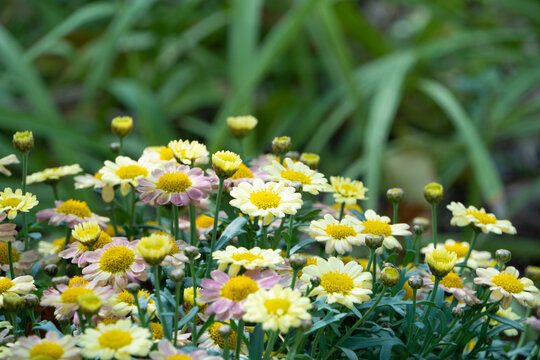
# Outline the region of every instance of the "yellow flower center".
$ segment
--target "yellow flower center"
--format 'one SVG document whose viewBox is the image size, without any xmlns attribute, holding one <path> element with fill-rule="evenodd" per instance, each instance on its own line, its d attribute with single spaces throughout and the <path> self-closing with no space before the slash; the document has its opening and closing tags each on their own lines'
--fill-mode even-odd
<svg viewBox="0 0 540 360">
<path fill-rule="evenodd" d="M 248 295 L 255 292 L 259 289 L 257 282 L 250 278 L 243 275 L 233 277 L 221 288 L 221 296 L 231 300 L 239 302 L 247 298 Z"/>
<path fill-rule="evenodd" d="M 491 224 L 495 224 L 497 221 L 496 216 L 492 214 L 488 214 L 481 212 L 478 210 L 467 210 L 465 215 L 471 215 L 475 217 L 482 224 L 486 225 Z"/>
<path fill-rule="evenodd" d="M 340 188 L 341 191 L 340 191 L 352 196 L 358 192 L 358 190 L 355 186 L 348 184 L 342 184 Z M 348 194 L 351 193 L 353 194 Z"/>
<path fill-rule="evenodd" d="M 161 324 L 158 322 L 151 322 L 150 324 L 152 331 L 152 339 L 155 340 L 153 341 L 162 339 L 164 336 L 163 328 Z"/>
<path fill-rule="evenodd" d="M 41 359 L 54 360 L 60 359 L 64 353 L 64 350 L 62 346 L 54 342 L 45 341 L 35 345 L 29 352 L 29 358 L 32 359 L 37 358 Z"/>
<path fill-rule="evenodd" d="M 65 238 L 60 238 L 53 241 L 53 246 L 56 252 L 58 252 L 64 249 L 65 245 Z"/>
<path fill-rule="evenodd" d="M 391 227 L 388 223 L 378 220 L 367 220 L 361 223 L 365 227 L 361 232 L 361 233 L 366 234 L 377 234 L 382 235 L 386 237 L 391 235 L 392 231 Z"/>
<path fill-rule="evenodd" d="M 265 300 L 264 305 L 268 313 L 280 316 L 284 314 L 289 310 L 291 303 L 284 299 L 277 298 L 273 299 Z"/>
<path fill-rule="evenodd" d="M 0 264 L 7 264 L 9 263 L 8 254 L 8 244 L 5 242 L 0 242 Z M 12 248 L 12 258 L 14 264 L 20 260 L 20 255 L 17 250 L 13 247 Z"/>
<path fill-rule="evenodd" d="M 468 244 L 461 242 L 457 242 L 454 244 L 445 244 L 444 247 L 447 251 L 456 253 L 457 257 L 460 258 L 464 258 L 468 252 L 469 248 Z"/>
<path fill-rule="evenodd" d="M 165 173 L 161 176 L 156 184 L 156 188 L 157 188 L 170 193 L 182 193 L 192 186 L 192 183 L 190 179 L 186 174 L 182 173 L 170 172 L 172 173 Z"/>
<path fill-rule="evenodd" d="M 116 171 L 116 175 L 121 179 L 126 180 L 132 180 L 140 176 L 144 176 L 143 177 L 148 175 L 148 170 L 144 168 L 139 165 L 133 164 L 129 165 L 127 165 L 119 167 Z"/>
<path fill-rule="evenodd" d="M 303 184 L 311 184 L 311 178 L 303 173 L 298 171 L 292 170 L 285 170 L 281 172 L 281 177 L 284 179 L 291 181 L 297 181 Z"/>
<path fill-rule="evenodd" d="M 231 178 L 232 179 L 252 178 L 254 178 L 254 176 L 250 169 L 244 164 L 241 164 L 239 168 L 233 175 Z"/>
<path fill-rule="evenodd" d="M 225 342 L 223 338 L 219 333 L 218 330 L 223 324 L 216 322 L 215 322 L 208 328 L 208 332 L 211 338 L 214 342 L 217 345 L 222 349 L 224 348 Z M 231 350 L 235 350 L 236 348 L 236 342 L 237 336 L 235 331 L 233 330 L 232 329 L 228 339 L 229 345 L 229 349 Z"/>
<path fill-rule="evenodd" d="M 100 347 L 107 348 L 117 350 L 128 345 L 132 343 L 133 339 L 130 333 L 122 330 L 113 329 L 105 332 L 101 334 L 98 340 Z"/>
<path fill-rule="evenodd" d="M 94 178 L 97 180 L 101 180 L 102 179 L 102 175 L 99 171 L 94 174 Z"/>
<path fill-rule="evenodd" d="M 135 305 L 135 301 L 133 295 L 125 289 L 121 291 L 121 293 L 117 295 L 117 300 L 118 302 L 122 302 L 131 305 Z"/>
<path fill-rule="evenodd" d="M 135 256 L 134 252 L 130 249 L 124 246 L 116 246 L 108 249 L 103 253 L 100 259 L 100 269 L 107 272 L 113 273 L 124 272 L 128 270 L 135 261 Z"/>
<path fill-rule="evenodd" d="M 264 258 L 259 255 L 257 255 L 247 252 L 249 253 L 237 253 L 231 256 L 232 259 L 236 261 L 239 261 L 246 260 L 250 262 L 256 260 L 263 260 Z"/>
<path fill-rule="evenodd" d="M 9 290 L 10 289 L 15 285 L 11 280 L 6 277 L 0 277 L 0 294 L 2 294 Z"/>
<path fill-rule="evenodd" d="M 74 215 L 78 217 L 83 218 L 91 217 L 92 214 L 86 202 L 72 199 L 69 199 L 66 201 L 55 210 L 58 213 L 62 213 L 68 215 Z"/>
<path fill-rule="evenodd" d="M 80 231 L 76 234 L 80 237 L 83 238 L 87 237 L 95 239 L 99 234 L 102 231 L 99 229 L 85 229 Z"/>
<path fill-rule="evenodd" d="M 461 279 L 457 273 L 453 272 L 449 272 L 440 282 L 440 284 L 448 288 L 463 288 L 463 284 Z"/>
<path fill-rule="evenodd" d="M 502 272 L 493 277 L 491 280 L 494 284 L 501 287 L 505 290 L 510 293 L 520 293 L 524 290 L 524 286 L 517 277 L 506 272 Z"/>
<path fill-rule="evenodd" d="M 170 160 L 174 158 L 174 154 L 172 150 L 171 149 L 167 147 L 163 147 L 160 151 L 160 160 L 164 160 L 165 161 Z"/>
<path fill-rule="evenodd" d="M 193 360 L 193 358 L 187 355 L 179 354 L 175 354 L 177 355 L 173 355 L 165 359 L 166 360 Z"/>
<path fill-rule="evenodd" d="M 75 276 L 69 280 L 68 287 L 86 286 L 89 282 L 83 279 L 85 278 L 79 276 Z"/>
<path fill-rule="evenodd" d="M 198 216 L 196 220 L 196 227 L 202 229 L 211 227 L 214 223 L 214 218 L 203 214 L 199 216 Z"/>
<path fill-rule="evenodd" d="M 118 318 L 110 317 L 106 317 L 101 320 L 100 323 L 102 323 L 106 325 L 114 324 L 119 320 Z"/>
<path fill-rule="evenodd" d="M 332 271 L 325 274 L 321 277 L 321 285 L 325 290 L 329 294 L 335 293 L 348 294 L 354 287 L 354 282 L 352 278 L 348 274 L 342 273 L 336 271 Z"/>
<path fill-rule="evenodd" d="M 266 190 L 259 190 L 251 193 L 250 196 L 250 200 L 254 205 L 260 209 L 278 208 L 281 201 L 281 197 L 277 194 L 272 191 Z"/>
<path fill-rule="evenodd" d="M 331 224 L 326 226 L 325 231 L 328 235 L 332 237 L 333 239 L 340 240 L 344 239 L 350 236 L 356 236 L 356 232 L 352 226 L 348 225 L 335 224 Z"/>
<path fill-rule="evenodd" d="M 62 302 L 65 303 L 77 303 L 77 299 L 80 295 L 89 293 L 93 293 L 94 292 L 90 289 L 80 286 L 76 286 L 67 289 L 62 293 L 61 298 Z"/>
<path fill-rule="evenodd" d="M 10 197 L 12 198 L 5 198 L 7 199 L 0 200 L 2 207 L 8 207 L 15 208 L 21 203 L 22 199 L 14 197 Z"/>
</svg>

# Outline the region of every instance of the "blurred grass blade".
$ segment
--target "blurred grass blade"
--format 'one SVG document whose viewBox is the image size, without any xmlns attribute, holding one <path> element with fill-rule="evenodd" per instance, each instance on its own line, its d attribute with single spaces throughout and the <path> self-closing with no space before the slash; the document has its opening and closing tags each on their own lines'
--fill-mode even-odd
<svg viewBox="0 0 540 360">
<path fill-rule="evenodd" d="M 475 179 L 485 200 L 498 211 L 500 215 L 504 215 L 504 205 L 502 202 L 504 198 L 502 182 L 487 148 L 477 130 L 469 117 L 452 93 L 445 87 L 439 83 L 431 80 L 424 80 L 419 83 L 419 89 L 434 101 L 444 111 L 455 128 L 459 137 L 463 142 L 470 159 Z"/>
</svg>

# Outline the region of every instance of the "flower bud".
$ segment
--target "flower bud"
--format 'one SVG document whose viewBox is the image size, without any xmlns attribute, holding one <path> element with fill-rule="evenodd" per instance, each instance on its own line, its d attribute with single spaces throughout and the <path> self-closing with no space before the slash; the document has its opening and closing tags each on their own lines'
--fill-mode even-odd
<svg viewBox="0 0 540 360">
<path fill-rule="evenodd" d="M 34 140 L 33 133 L 30 131 L 17 131 L 13 136 L 13 144 L 15 148 L 19 151 L 23 153 L 30 151 L 33 148 L 34 144 Z"/>
<path fill-rule="evenodd" d="M 138 293 L 141 287 L 139 283 L 131 282 L 133 283 L 129 283 L 126 288 L 128 291 L 129 292 L 135 296 L 137 296 Z"/>
<path fill-rule="evenodd" d="M 457 318 L 462 318 L 464 316 L 464 312 L 463 308 L 459 307 L 455 306 L 457 307 L 452 308 L 452 315 Z"/>
<path fill-rule="evenodd" d="M 384 236 L 383 235 L 375 234 L 368 234 L 365 239 L 365 244 L 371 249 L 376 249 L 382 246 L 384 240 Z"/>
<path fill-rule="evenodd" d="M 386 194 L 389 201 L 390 201 L 393 203 L 399 203 L 403 199 L 404 193 L 403 189 L 399 188 L 389 188 Z"/>
<path fill-rule="evenodd" d="M 44 271 L 51 277 L 53 277 L 57 274 L 58 270 L 58 268 L 56 264 L 49 264 L 44 267 Z"/>
<path fill-rule="evenodd" d="M 287 136 L 283 136 L 281 137 L 275 137 L 272 142 L 272 150 L 274 154 L 279 156 L 282 155 L 286 154 L 290 149 L 292 145 L 291 142 L 291 138 Z"/>
<path fill-rule="evenodd" d="M 102 302 L 101 298 L 93 293 L 85 293 L 87 294 L 82 294 L 77 297 L 77 301 L 80 308 L 83 314 L 90 316 L 97 314 L 100 308 L 101 308 Z"/>
<path fill-rule="evenodd" d="M 120 150 L 120 143 L 118 142 L 112 142 L 111 144 L 110 142 L 109 148 L 112 153 L 116 155 L 117 154 L 119 154 Z"/>
<path fill-rule="evenodd" d="M 132 118 L 127 116 L 122 116 L 124 117 L 115 117 L 111 122 L 111 126 L 112 132 L 118 136 L 119 138 L 123 138 L 131 132 L 133 125 L 133 120 Z"/>
<path fill-rule="evenodd" d="M 242 164 L 242 160 L 239 155 L 233 152 L 229 151 L 218 151 L 212 155 L 212 165 L 215 172 L 217 176 L 223 179 L 229 178 L 235 174 L 238 170 Z"/>
<path fill-rule="evenodd" d="M 221 325 L 218 329 L 218 332 L 221 337 L 223 337 L 223 339 L 226 339 L 231 335 L 232 329 L 229 325 L 223 324 L 225 325 Z"/>
<path fill-rule="evenodd" d="M 431 222 L 427 219 L 423 217 L 415 217 L 413 220 L 413 228 L 416 234 L 421 234 L 429 227 L 430 223 Z"/>
<path fill-rule="evenodd" d="M 312 277 L 310 280 L 311 285 L 314 287 L 316 287 L 320 285 L 321 284 L 321 280 L 320 277 Z"/>
<path fill-rule="evenodd" d="M 308 320 L 302 320 L 300 324 L 299 329 L 300 331 L 305 332 L 311 329 L 312 325 L 313 325 L 313 321 L 310 319 Z"/>
<path fill-rule="evenodd" d="M 255 117 L 251 116 L 239 116 L 235 117 L 229 117 L 226 119 L 229 129 L 234 137 L 241 139 L 248 135 L 256 125 L 257 125 L 258 121 Z"/>
<path fill-rule="evenodd" d="M 385 266 L 381 271 L 380 276 L 381 280 L 385 286 L 392 287 L 396 285 L 399 282 L 400 278 L 400 274 L 398 270 L 394 267 L 392 266 Z"/>
<path fill-rule="evenodd" d="M 289 259 L 291 267 L 296 270 L 300 270 L 301 269 L 306 265 L 307 261 L 307 260 L 304 256 L 296 254 L 292 254 Z"/>
<path fill-rule="evenodd" d="M 27 294 L 23 296 L 24 304 L 26 306 L 30 308 L 33 308 L 39 305 L 40 301 L 38 296 L 34 294 Z"/>
<path fill-rule="evenodd" d="M 16 312 L 21 309 L 21 308 L 24 304 L 24 299 L 20 296 L 18 294 L 12 293 L 4 293 L 3 296 L 3 308 L 8 312 Z"/>
<path fill-rule="evenodd" d="M 198 248 L 194 246 L 187 246 L 184 250 L 184 254 L 191 260 L 192 260 L 199 256 L 199 252 L 200 253 Z"/>
<path fill-rule="evenodd" d="M 287 185 L 294 188 L 296 192 L 298 192 L 302 191 L 303 187 L 303 184 L 301 182 L 297 181 L 292 181 Z"/>
<path fill-rule="evenodd" d="M 318 154 L 312 153 L 302 153 L 299 160 L 313 170 L 315 170 L 319 168 L 320 161 L 320 157 Z"/>
<path fill-rule="evenodd" d="M 424 191 L 424 196 L 427 202 L 432 203 L 437 203 L 441 201 L 443 197 L 443 188 L 441 184 L 434 182 L 432 182 L 425 186 Z"/>
<path fill-rule="evenodd" d="M 423 278 L 417 275 L 413 275 L 408 279 L 408 283 L 411 288 L 414 289 L 418 289 L 422 287 L 423 285 Z"/>
<path fill-rule="evenodd" d="M 67 285 L 69 282 L 69 277 L 65 276 L 59 276 L 61 277 L 56 277 L 52 278 L 52 285 L 56 287 L 57 286 L 63 284 Z"/>
<path fill-rule="evenodd" d="M 170 279 L 176 283 L 178 283 L 182 282 L 185 276 L 185 272 L 181 269 L 175 269 L 171 271 L 169 275 Z"/>
<path fill-rule="evenodd" d="M 506 249 L 498 249 L 495 254 L 496 260 L 501 263 L 504 264 L 510 261 L 512 257 L 512 255 L 510 251 Z"/>
<path fill-rule="evenodd" d="M 284 157 L 289 158 L 296 161 L 299 160 L 300 154 L 296 151 L 290 151 L 286 153 Z"/>
</svg>

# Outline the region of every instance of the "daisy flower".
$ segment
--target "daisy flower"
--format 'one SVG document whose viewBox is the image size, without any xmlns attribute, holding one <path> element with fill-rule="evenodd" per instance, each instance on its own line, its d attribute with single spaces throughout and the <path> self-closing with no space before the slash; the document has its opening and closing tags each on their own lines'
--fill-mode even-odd
<svg viewBox="0 0 540 360">
<path fill-rule="evenodd" d="M 250 115 L 245 116 L 241 116 L 229 117 L 226 119 L 229 129 L 233 135 L 237 138 L 242 138 L 248 135 L 253 129 L 257 125 L 258 121 L 256 118 Z"/>
<path fill-rule="evenodd" d="M 17 234 L 16 225 L 15 223 L 6 223 L 4 224 L 0 224 L 0 241 L 3 242 L 7 242 L 14 241 Z M 4 213 L 0 213 L 0 223 L 5 220 L 6 216 L 8 215 Z"/>
<path fill-rule="evenodd" d="M 491 291 L 491 298 L 497 300 L 502 300 L 501 307 L 504 309 L 508 308 L 512 302 L 513 297 L 522 305 L 532 307 L 535 301 L 535 296 L 539 291 L 531 280 L 525 277 L 519 278 L 519 271 L 510 265 L 502 272 L 494 268 L 480 268 L 476 269 L 477 276 L 474 280 L 474 284 L 489 286 Z"/>
<path fill-rule="evenodd" d="M 7 165 L 16 164 L 20 163 L 19 162 L 19 161 L 15 154 L 11 154 L 0 159 L 0 173 L 1 173 L 6 176 L 11 176 L 11 172 L 6 168 Z"/>
<path fill-rule="evenodd" d="M 333 175 L 330 179 L 330 184 L 326 186 L 328 191 L 333 193 L 334 201 L 337 203 L 344 203 L 347 205 L 354 205 L 359 200 L 364 200 L 368 198 L 365 195 L 368 189 L 364 187 L 363 182 L 356 180 L 352 180 L 347 177 L 333 177 Z"/>
<path fill-rule="evenodd" d="M 252 184 L 245 182 L 241 183 L 236 187 L 231 190 L 230 194 L 233 198 L 230 202 L 231 205 L 240 209 L 242 213 L 253 217 L 260 216 L 264 218 L 264 225 L 268 225 L 272 221 L 274 217 L 283 218 L 286 214 L 293 215 L 300 209 L 303 203 L 300 194 L 295 192 L 294 187 L 288 187 L 281 183 L 269 182 L 265 184 L 262 180 L 256 179 Z"/>
<path fill-rule="evenodd" d="M 445 292 L 452 295 L 459 301 L 464 301 L 467 305 L 471 306 L 480 303 L 479 299 L 475 295 L 476 292 L 464 286 L 463 281 L 459 275 L 452 271 L 442 278 L 439 283 L 439 287 L 442 287 Z M 432 291 L 434 283 L 434 277 L 431 277 L 428 283 L 425 279 L 426 288 Z"/>
<path fill-rule="evenodd" d="M 23 195 L 22 190 L 17 188 L 14 193 L 10 187 L 5 188 L 3 192 L 0 192 L 0 213 L 7 213 L 9 220 L 13 220 L 19 212 L 27 212 L 38 204 L 36 196 L 28 192 Z"/>
<path fill-rule="evenodd" d="M 471 225 L 485 233 L 494 232 L 492 233 L 499 234 L 506 233 L 512 235 L 518 233 L 510 221 L 497 219 L 495 215 L 490 213 L 486 213 L 485 208 L 478 209 L 473 206 L 466 208 L 462 203 L 456 202 L 452 202 L 447 207 L 452 213 L 451 225 L 461 227 Z"/>
<path fill-rule="evenodd" d="M 282 263 L 283 259 L 280 255 L 280 250 L 264 249 L 257 247 L 250 249 L 249 250 L 243 247 L 237 248 L 231 245 L 228 245 L 225 250 L 215 251 L 212 255 L 219 265 L 218 270 L 224 271 L 230 263 L 230 267 L 228 271 L 229 276 L 237 275 L 242 267 L 248 270 L 253 270 L 263 267 L 267 267 L 271 268 L 275 265 Z"/>
<path fill-rule="evenodd" d="M 164 205 L 170 202 L 176 206 L 184 206 L 192 203 L 196 203 L 201 200 L 208 197 L 212 190 L 210 179 L 204 175 L 204 172 L 199 168 L 194 168 L 190 169 L 188 166 L 180 165 L 174 162 L 168 162 L 160 169 L 154 170 L 148 178 L 139 180 L 141 186 L 138 190 L 142 201 L 156 205 Z"/>
<path fill-rule="evenodd" d="M 99 172 L 102 176 L 102 180 L 107 184 L 103 189 L 105 201 L 106 200 L 114 198 L 113 185 L 120 185 L 121 194 L 125 196 L 128 194 L 131 187 L 137 187 L 140 179 L 146 178 L 156 165 L 142 161 L 137 161 L 125 156 L 117 156 L 115 162 L 105 161 L 104 166 Z"/>
<path fill-rule="evenodd" d="M 434 275 L 441 277 L 445 276 L 452 271 L 454 267 L 457 262 L 457 256 L 454 252 L 450 252 L 444 249 L 436 249 L 426 255 L 426 261 L 428 264 L 429 268 Z"/>
<path fill-rule="evenodd" d="M 120 360 L 129 360 L 134 356 L 143 357 L 147 355 L 152 345 L 151 335 L 148 329 L 132 324 L 131 320 L 119 320 L 113 324 L 98 323 L 97 328 L 88 328 L 80 337 L 78 344 L 81 348 L 82 355 L 87 358 L 98 358 L 102 360 L 109 360 L 114 358 Z"/>
<path fill-rule="evenodd" d="M 469 249 L 469 243 L 465 242 L 458 242 L 451 239 L 447 239 L 444 244 L 437 244 L 437 249 L 444 249 L 450 252 L 454 252 L 458 258 L 458 263 L 462 263 L 465 259 L 465 257 Z M 491 253 L 487 251 L 480 251 L 472 250 L 469 258 L 467 266 L 475 269 L 479 267 L 484 267 L 488 266 L 491 262 Z M 425 255 L 431 252 L 435 249 L 432 242 L 427 245 L 427 246 L 421 249 L 421 253 Z"/>
<path fill-rule="evenodd" d="M 0 277 L 0 308 L 3 308 L 4 294 L 9 293 L 14 293 L 20 295 L 26 295 L 32 291 L 37 289 L 34 284 L 34 278 L 28 274 L 23 276 L 15 277 L 14 279 L 10 279 L 6 277 Z"/>
<path fill-rule="evenodd" d="M 335 257 L 331 257 L 327 260 L 320 258 L 317 259 L 317 265 L 311 265 L 304 268 L 301 279 L 304 283 L 308 284 L 313 277 L 317 277 L 321 279 L 320 285 L 315 288 L 310 292 L 310 296 L 317 296 L 317 300 L 326 296 L 326 302 L 330 304 L 335 303 L 340 303 L 352 309 L 354 303 L 361 303 L 369 300 L 372 293 L 372 275 L 368 272 L 363 272 L 363 267 L 354 261 L 345 264 L 339 259 Z"/>
<path fill-rule="evenodd" d="M 95 251 L 87 255 L 86 259 L 90 264 L 82 270 L 85 280 L 91 281 L 95 281 L 100 284 L 110 283 L 115 290 L 123 289 L 127 286 L 128 282 L 137 280 L 142 281 L 147 280 L 146 265 L 143 259 L 138 256 L 135 251 L 137 241 L 131 242 L 117 238 L 111 243 L 107 244 L 102 248 Z"/>
<path fill-rule="evenodd" d="M 282 182 L 288 185 L 293 181 L 300 182 L 302 185 L 302 190 L 310 193 L 316 195 L 321 191 L 326 191 L 328 186 L 328 182 L 323 174 L 313 170 L 302 162 L 293 162 L 293 160 L 289 158 L 284 158 L 284 166 L 275 160 L 268 166 L 262 169 L 269 174 L 268 176 L 269 180 Z"/>
<path fill-rule="evenodd" d="M 160 264 L 163 267 L 171 266 L 176 269 L 177 268 L 184 268 L 184 264 L 190 260 L 184 255 L 184 249 L 189 245 L 185 242 L 181 240 L 174 241 L 174 239 L 169 234 L 169 240 L 171 243 L 171 249 L 165 257 Z M 197 258 L 200 258 L 200 253 L 199 255 Z"/>
<path fill-rule="evenodd" d="M 222 357 L 209 355 L 206 351 L 200 350 L 196 350 L 188 353 L 178 349 L 168 340 L 161 340 L 157 346 L 157 351 L 153 351 L 149 354 L 151 360 L 172 360 L 176 359 L 181 360 L 218 360 Z"/>
<path fill-rule="evenodd" d="M 216 314 L 216 319 L 224 321 L 231 319 L 240 319 L 244 313 L 242 306 L 248 295 L 257 291 L 261 288 L 265 289 L 269 289 L 279 282 L 279 277 L 273 270 L 266 270 L 260 273 L 255 270 L 250 270 L 241 275 L 230 277 L 222 271 L 218 270 L 211 271 L 211 279 L 206 278 L 202 279 L 202 288 L 198 299 L 202 302 L 210 304 L 205 312 L 207 315 Z"/>
<path fill-rule="evenodd" d="M 220 334 L 218 329 L 225 324 L 216 321 L 211 325 L 208 328 L 199 338 L 199 347 L 206 349 L 217 351 L 222 351 L 225 346 L 225 340 Z M 231 332 L 228 338 L 229 351 L 233 352 L 236 350 L 237 336 L 237 332 L 231 328 Z M 245 343 L 241 342 L 240 354 L 247 355 L 248 353 L 248 349 Z"/>
<path fill-rule="evenodd" d="M 359 220 L 351 216 L 347 215 L 340 221 L 329 215 L 325 215 L 323 219 L 311 221 L 309 229 L 310 235 L 312 238 L 320 242 L 325 242 L 325 252 L 331 254 L 335 251 L 340 254 L 352 251 L 352 245 L 363 245 L 363 238 L 360 234 L 364 227 Z"/>
<path fill-rule="evenodd" d="M 303 297 L 300 291 L 291 289 L 290 287 L 283 288 L 278 284 L 268 291 L 262 289 L 249 295 L 242 307 L 246 312 L 243 317 L 244 320 L 257 323 L 261 323 L 264 330 L 269 330 L 276 331 L 279 329 L 283 334 L 287 333 L 290 327 L 299 327 L 302 321 L 310 320 L 312 315 L 308 312 L 312 307 L 309 298 Z"/>
<path fill-rule="evenodd" d="M 207 164 L 209 160 L 209 154 L 205 145 L 197 141 L 181 140 L 173 140 L 168 143 L 168 147 L 171 149 L 176 160 L 180 163 L 186 165 L 198 165 Z"/>
<path fill-rule="evenodd" d="M 169 254 L 172 249 L 173 243 L 169 235 L 163 235 L 156 233 L 154 233 L 148 236 L 143 237 L 137 242 L 136 249 L 137 254 L 143 258 L 148 264 L 152 265 L 156 265 L 160 263 L 164 260 L 165 256 Z"/>
<path fill-rule="evenodd" d="M 102 229 L 106 229 L 106 224 L 109 220 L 109 218 L 100 216 L 96 214 L 92 213 L 86 202 L 73 199 L 69 199 L 65 201 L 55 201 L 55 207 L 43 210 L 37 212 L 36 216 L 39 222 L 49 219 L 48 224 L 58 226 L 63 223 L 72 228 L 77 224 L 84 222 L 95 221 L 99 224 Z"/>
<path fill-rule="evenodd" d="M 105 301 L 112 297 L 113 293 L 110 286 L 99 286 L 95 283 L 90 283 L 79 276 L 75 276 L 69 281 L 68 285 L 64 284 L 60 284 L 55 288 L 51 288 L 44 290 L 40 305 L 55 307 L 55 315 L 58 320 L 70 319 L 79 308 L 78 299 L 77 301 L 78 296 L 85 294 L 93 294 Z"/>
<path fill-rule="evenodd" d="M 56 331 L 51 330 L 46 333 L 43 339 L 35 335 L 27 337 L 21 337 L 12 349 L 12 357 L 9 359 L 16 360 L 39 359 L 72 360 L 77 360 L 81 359 L 80 350 L 76 347 L 78 339 L 69 335 L 64 335 L 62 336 Z"/>
<path fill-rule="evenodd" d="M 109 299 L 108 303 L 111 307 L 111 312 L 114 316 L 121 317 L 125 317 L 133 313 L 138 313 L 138 309 L 136 305 L 135 299 L 132 293 L 125 289 L 124 289 Z M 142 289 L 137 292 L 137 299 L 148 299 L 151 294 L 146 290 Z M 156 309 L 155 304 L 153 299 L 149 299 L 147 306 L 147 312 L 150 316 Z"/>
<path fill-rule="evenodd" d="M 77 174 L 83 171 L 79 164 L 74 164 L 72 165 L 64 166 L 45 169 L 39 172 L 34 173 L 30 175 L 26 178 L 26 183 L 29 184 L 41 182 L 57 182 L 63 177 Z"/>
<path fill-rule="evenodd" d="M 366 220 L 360 223 L 365 227 L 361 232 L 362 242 L 364 245 L 366 236 L 370 234 L 384 235 L 383 246 L 389 249 L 397 248 L 398 250 L 403 248 L 395 236 L 409 236 L 413 234 L 409 231 L 409 225 L 404 223 L 390 224 L 391 221 L 389 217 L 377 215 L 374 210 L 367 210 L 364 214 Z M 377 249 L 377 253 L 382 253 L 382 247 Z"/>
<path fill-rule="evenodd" d="M 23 251 L 24 245 L 22 241 L 13 241 L 12 244 L 12 258 L 15 274 L 19 275 L 30 270 L 34 262 L 40 259 L 39 253 L 35 250 Z M 9 270 L 8 251 L 8 242 L 0 242 L 0 267 L 2 271 L 6 272 Z"/>
<path fill-rule="evenodd" d="M 74 177 L 75 189 L 83 189 L 91 187 L 95 189 L 102 188 L 106 185 L 102 178 L 102 174 L 98 171 L 94 175 L 90 174 L 79 175 Z"/>
<path fill-rule="evenodd" d="M 242 160 L 239 155 L 233 152 L 229 151 L 218 151 L 212 155 L 212 166 L 216 175 L 224 179 L 228 178 L 235 174 L 238 170 L 241 164 L 242 164 Z"/>
<path fill-rule="evenodd" d="M 163 166 L 165 163 L 172 161 L 170 160 L 175 160 L 173 151 L 169 147 L 165 146 L 152 146 L 144 149 L 142 155 L 138 160 L 153 163 L 158 163 Z"/>
<path fill-rule="evenodd" d="M 89 247 L 79 242 L 75 241 L 70 243 L 64 251 L 65 242 L 65 238 L 55 240 L 54 246 L 58 246 L 62 245 L 59 251 L 59 256 L 65 259 L 71 259 L 72 264 L 76 264 L 80 267 L 84 267 L 88 262 L 86 257 L 93 252 L 89 250 Z M 111 243 L 113 240 L 105 231 L 101 231 L 101 232 L 97 240 L 93 245 L 93 251 L 100 249 L 107 244 Z M 55 243 L 58 241 L 58 244 Z"/>
</svg>

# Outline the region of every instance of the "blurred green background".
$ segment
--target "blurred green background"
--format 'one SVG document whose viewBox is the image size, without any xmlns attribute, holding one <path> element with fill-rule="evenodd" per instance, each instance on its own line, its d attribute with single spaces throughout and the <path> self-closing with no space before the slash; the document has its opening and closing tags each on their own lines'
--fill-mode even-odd
<svg viewBox="0 0 540 360">
<path fill-rule="evenodd" d="M 138 158 L 144 146 L 163 144 L 176 137 L 204 140 L 211 151 L 224 148 L 236 150 L 238 145 L 229 135 L 224 118 L 231 115 L 252 114 L 260 120 L 255 132 L 247 138 L 248 155 L 257 155 L 274 136 L 291 135 L 295 150 L 320 153 L 322 170 L 327 176 L 340 174 L 362 179 L 370 190 L 366 207 L 384 209 L 384 191 L 391 186 L 402 186 L 407 193 L 403 221 L 428 212 L 421 195 L 424 184 L 439 180 L 446 188 L 445 202 L 455 200 L 486 207 L 500 217 L 511 219 L 518 229 L 520 242 L 513 249 L 525 256 L 538 256 L 539 211 L 540 169 L 540 3 L 536 0 L 409 0 L 405 1 L 255 0 L 140 0 L 116 1 L 54 0 L 1 0 L 0 9 L 0 157 L 13 152 L 11 137 L 14 130 L 31 129 L 38 141 L 31 155 L 30 172 L 53 166 L 78 163 L 88 172 L 95 172 L 111 154 L 107 146 L 114 140 L 108 127 L 113 116 L 128 114 L 134 117 L 137 129 L 127 139 L 127 153 Z M 52 192 L 39 184 L 28 189 L 38 194 L 45 208 L 52 203 Z M 63 195 L 74 194 L 71 180 L 63 183 Z M 96 203 L 96 197 L 87 192 L 76 192 L 77 196 Z M 506 239 L 499 237 L 485 246 L 496 249 Z M 16 178 L 1 178 L 5 186 L 16 186 Z M 447 225 L 450 215 L 441 205 L 442 221 Z"/>
</svg>

